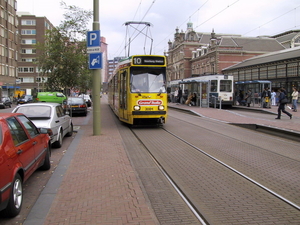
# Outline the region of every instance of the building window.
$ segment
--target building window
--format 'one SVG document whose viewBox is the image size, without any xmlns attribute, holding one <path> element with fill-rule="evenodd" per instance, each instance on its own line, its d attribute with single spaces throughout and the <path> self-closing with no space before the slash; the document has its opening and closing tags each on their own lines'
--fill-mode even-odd
<svg viewBox="0 0 300 225">
<path fill-rule="evenodd" d="M 19 67 L 18 70 L 20 73 L 33 73 L 34 71 L 34 67 Z"/>
<path fill-rule="evenodd" d="M 259 74 L 258 69 L 252 69 L 252 80 L 255 80 L 259 79 L 258 72 Z"/>
<path fill-rule="evenodd" d="M 22 58 L 22 60 L 20 61 L 25 62 L 35 62 L 36 60 L 36 58 Z"/>
<path fill-rule="evenodd" d="M 285 78 L 286 76 L 286 65 L 285 64 L 283 65 L 278 65 L 277 68 L 277 78 Z"/>
<path fill-rule="evenodd" d="M 36 49 L 22 49 L 22 54 L 35 54 L 36 53 Z"/>
<path fill-rule="evenodd" d="M 36 25 L 36 20 L 22 20 L 21 23 L 21 25 Z"/>
<path fill-rule="evenodd" d="M 261 69 L 260 67 L 260 75 L 259 79 L 268 79 L 267 76 L 267 68 L 266 67 L 262 67 Z"/>
<path fill-rule="evenodd" d="M 35 35 L 36 34 L 36 30 L 34 29 L 22 29 L 21 32 L 22 35 Z"/>
<path fill-rule="evenodd" d="M 297 63 L 290 63 L 288 64 L 287 73 L 287 77 L 294 77 L 298 75 L 298 67 Z"/>
<path fill-rule="evenodd" d="M 22 39 L 21 43 L 24 44 L 36 44 L 36 39 Z"/>
<path fill-rule="evenodd" d="M 268 78 L 266 79 L 275 79 L 276 77 L 276 66 L 269 66 L 268 69 Z"/>
<path fill-rule="evenodd" d="M 21 83 L 34 83 L 34 78 L 32 77 L 22 77 L 24 78 L 20 77 L 19 79 L 21 80 Z"/>
</svg>

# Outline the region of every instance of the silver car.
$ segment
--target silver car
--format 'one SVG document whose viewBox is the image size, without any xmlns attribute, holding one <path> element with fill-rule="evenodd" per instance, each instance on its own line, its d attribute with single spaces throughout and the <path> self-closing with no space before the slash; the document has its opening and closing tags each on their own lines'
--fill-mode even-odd
<svg viewBox="0 0 300 225">
<path fill-rule="evenodd" d="M 13 111 L 15 113 L 22 113 L 26 115 L 38 128 L 44 128 L 48 129 L 48 133 L 52 133 L 51 138 L 51 143 L 53 147 L 61 148 L 64 136 L 72 136 L 73 132 L 73 126 L 71 117 L 65 113 L 61 105 L 57 103 L 27 103 L 29 104 L 20 105 L 16 107 Z"/>
</svg>

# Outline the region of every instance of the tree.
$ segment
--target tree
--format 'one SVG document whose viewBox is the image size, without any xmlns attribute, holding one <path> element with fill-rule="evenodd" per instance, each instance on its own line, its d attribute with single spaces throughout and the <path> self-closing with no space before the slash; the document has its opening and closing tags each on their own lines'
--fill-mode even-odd
<svg viewBox="0 0 300 225">
<path fill-rule="evenodd" d="M 92 82 L 90 70 L 88 68 L 88 56 L 86 50 L 86 42 L 85 38 L 87 30 L 87 25 L 92 16 L 92 11 L 88 11 L 74 6 L 68 6 L 62 0 L 61 4 L 67 12 L 64 15 L 64 19 L 59 26 L 47 31 L 45 38 L 45 44 L 40 44 L 39 47 L 42 53 L 38 59 L 38 64 L 42 75 L 48 78 L 46 85 L 46 89 L 50 91 L 60 90 L 75 89 L 73 88 L 80 89 L 83 93 L 92 86 Z"/>
</svg>

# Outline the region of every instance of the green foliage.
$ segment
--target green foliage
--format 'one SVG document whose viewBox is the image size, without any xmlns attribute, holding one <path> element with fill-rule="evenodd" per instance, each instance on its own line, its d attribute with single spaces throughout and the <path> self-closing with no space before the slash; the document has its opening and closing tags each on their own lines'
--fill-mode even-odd
<svg viewBox="0 0 300 225">
<path fill-rule="evenodd" d="M 65 90 L 74 88 L 79 89 L 83 92 L 91 88 L 92 84 L 91 74 L 88 68 L 88 56 L 86 52 L 86 42 L 85 38 L 87 30 L 87 25 L 92 16 L 92 12 L 81 9 L 75 6 L 68 6 L 62 1 L 61 4 L 67 12 L 64 15 L 64 19 L 59 26 L 51 30 L 48 30 L 45 39 L 45 44 L 39 44 L 39 48 L 41 53 L 38 59 L 38 64 L 41 71 L 41 75 L 48 77 L 48 81 L 46 83 L 46 89 L 50 91 Z"/>
</svg>

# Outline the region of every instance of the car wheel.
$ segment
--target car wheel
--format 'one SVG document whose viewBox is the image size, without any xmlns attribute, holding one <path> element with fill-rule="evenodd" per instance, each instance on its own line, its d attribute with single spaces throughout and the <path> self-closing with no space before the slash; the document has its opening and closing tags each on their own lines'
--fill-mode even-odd
<svg viewBox="0 0 300 225">
<path fill-rule="evenodd" d="M 7 217 L 14 217 L 18 215 L 20 213 L 22 205 L 23 197 L 23 190 L 22 179 L 19 174 L 16 174 L 16 175 L 12 184 L 11 192 L 9 198 L 8 204 L 5 210 L 4 211 L 4 215 Z"/>
<path fill-rule="evenodd" d="M 71 137 L 73 133 L 73 124 L 71 123 L 69 130 L 69 131 L 66 135 L 67 137 Z"/>
<path fill-rule="evenodd" d="M 62 146 L 62 140 L 63 138 L 61 130 L 58 134 L 59 136 L 58 135 L 58 140 L 55 142 L 53 144 L 54 147 L 59 148 Z"/>
<path fill-rule="evenodd" d="M 49 170 L 51 168 L 50 155 L 50 149 L 49 144 L 46 151 L 46 155 L 45 156 L 43 165 L 39 168 L 42 170 Z"/>
</svg>

